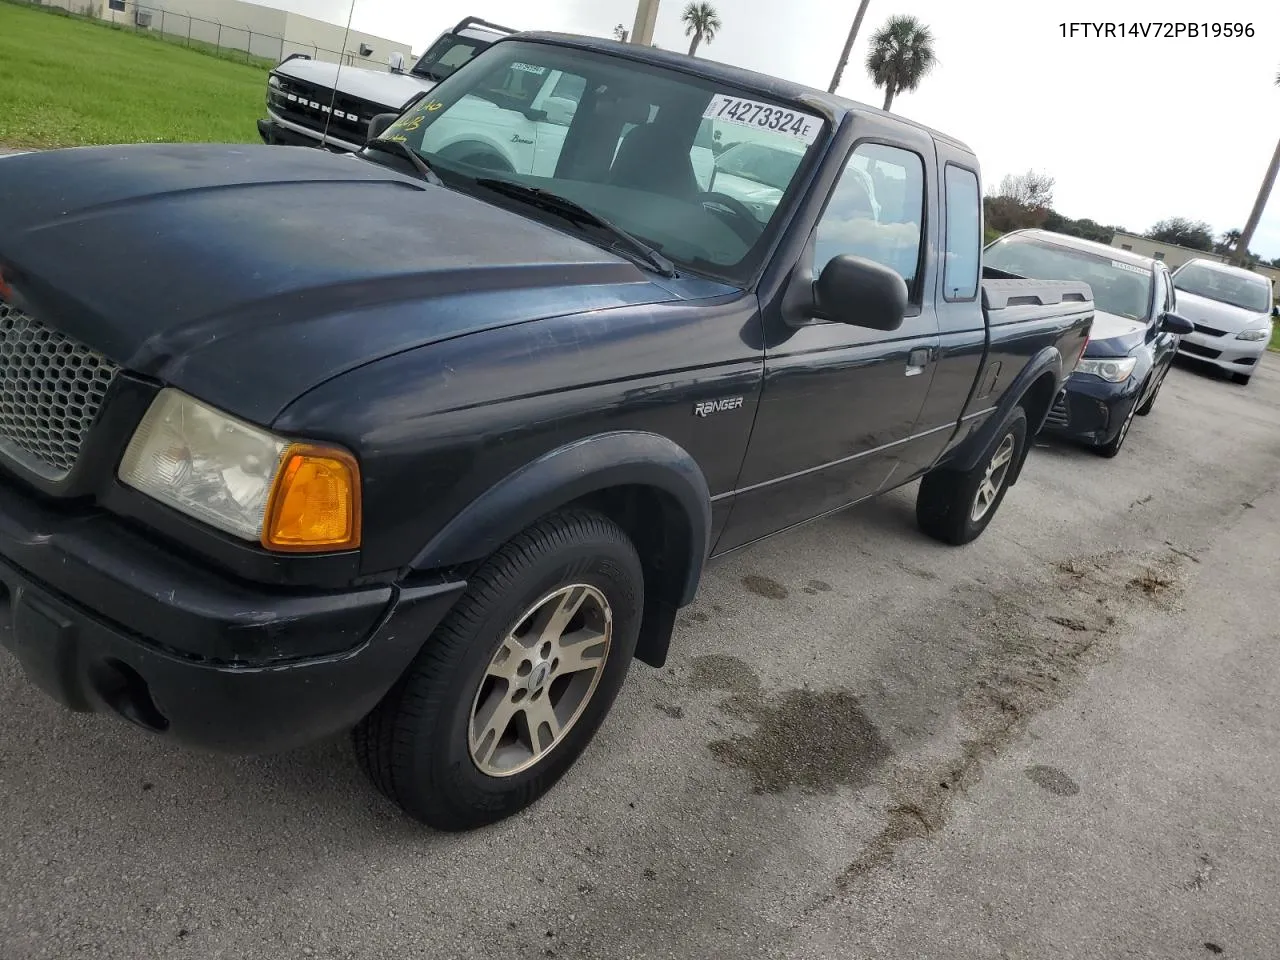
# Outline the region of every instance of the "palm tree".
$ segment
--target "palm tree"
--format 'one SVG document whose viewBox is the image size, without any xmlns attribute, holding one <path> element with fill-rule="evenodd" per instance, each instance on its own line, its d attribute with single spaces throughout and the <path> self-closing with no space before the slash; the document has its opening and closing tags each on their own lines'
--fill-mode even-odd
<svg viewBox="0 0 1280 960">
<path fill-rule="evenodd" d="M 912 15 L 894 15 L 872 36 L 866 66 L 875 85 L 885 88 L 884 110 L 888 111 L 897 93 L 915 90 L 923 77 L 934 67 L 937 61 L 933 48 L 933 38 L 930 29 Z"/>
<path fill-rule="evenodd" d="M 1232 261 L 1242 265 L 1246 264 L 1249 258 L 1248 249 L 1280 170 L 1280 141 L 1278 141 L 1269 166 L 1249 217 L 1237 241 Z M 1280 87 L 1280 71 L 1275 77 L 1275 85 Z"/>
<path fill-rule="evenodd" d="M 715 7 L 704 0 L 697 2 L 690 1 L 684 9 L 681 19 L 686 27 L 686 36 L 692 35 L 692 41 L 688 52 L 690 56 L 696 55 L 696 50 L 703 41 L 709 44 L 713 41 L 722 24 Z"/>
<path fill-rule="evenodd" d="M 844 69 L 847 64 L 853 44 L 855 40 L 870 0 L 861 0 L 859 6 L 829 87 L 829 93 L 835 93 L 841 80 Z"/>
</svg>

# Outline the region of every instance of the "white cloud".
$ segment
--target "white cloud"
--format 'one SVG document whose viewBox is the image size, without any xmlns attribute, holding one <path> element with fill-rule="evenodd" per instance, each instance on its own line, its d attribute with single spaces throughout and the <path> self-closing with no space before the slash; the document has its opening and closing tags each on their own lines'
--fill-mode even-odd
<svg viewBox="0 0 1280 960">
<path fill-rule="evenodd" d="M 868 36 L 891 14 L 912 13 L 932 28 L 940 63 L 917 92 L 898 96 L 893 111 L 956 136 L 976 150 L 990 184 L 1007 173 L 1036 168 L 1056 177 L 1055 204 L 1060 212 L 1142 231 L 1163 217 L 1181 216 L 1208 221 L 1218 233 L 1243 226 L 1280 132 L 1280 89 L 1273 85 L 1280 62 L 1280 4 L 1251 0 L 1206 5 L 1198 0 L 1128 0 L 1123 5 L 1090 0 L 1065 5 L 993 0 L 968 5 L 952 0 L 872 0 L 839 93 L 879 107 L 882 100 L 863 67 Z M 826 89 L 856 6 L 854 0 L 714 0 L 724 25 L 720 35 L 700 55 Z M 609 35 L 617 22 L 632 27 L 635 0 L 442 0 L 420 5 L 387 0 L 355 0 L 354 27 L 425 48 L 441 31 L 469 14 L 523 29 L 543 29 Z M 1060 22 L 1111 21 L 1122 15 L 1127 22 L 1202 22 L 1208 17 L 1253 24 L 1253 38 L 1063 38 Z M 685 0 L 662 0 L 654 41 L 668 50 L 688 47 L 678 19 Z M 1280 198 L 1273 197 L 1252 247 L 1267 258 L 1280 257 Z M 275 5 L 343 23 L 350 6 L 343 0 L 273 0 Z"/>
</svg>

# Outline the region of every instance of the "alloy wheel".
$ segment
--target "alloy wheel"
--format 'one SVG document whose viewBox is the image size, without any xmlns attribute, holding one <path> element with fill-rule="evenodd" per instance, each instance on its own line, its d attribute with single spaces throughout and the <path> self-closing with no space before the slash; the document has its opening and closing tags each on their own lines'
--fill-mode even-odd
<svg viewBox="0 0 1280 960">
<path fill-rule="evenodd" d="M 982 519 L 991 509 L 1005 482 L 1014 452 L 1016 441 L 1014 434 L 1010 432 L 1004 437 L 986 466 L 984 476 L 977 490 L 971 512 L 971 520 L 976 523 Z"/>
<path fill-rule="evenodd" d="M 606 596 L 594 586 L 578 583 L 557 589 L 531 606 L 499 645 L 476 691 L 468 726 L 469 755 L 480 771 L 495 778 L 515 775 L 538 763 L 563 740 L 584 712 L 601 678 L 612 640 L 613 614 Z"/>
</svg>

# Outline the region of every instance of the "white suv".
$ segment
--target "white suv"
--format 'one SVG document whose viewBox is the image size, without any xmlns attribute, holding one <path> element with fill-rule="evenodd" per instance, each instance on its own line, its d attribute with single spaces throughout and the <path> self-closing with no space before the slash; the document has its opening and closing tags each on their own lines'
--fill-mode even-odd
<svg viewBox="0 0 1280 960">
<path fill-rule="evenodd" d="M 1270 279 L 1255 272 L 1196 257 L 1172 272 L 1173 284 L 1177 293 L 1178 313 L 1195 324 L 1195 332 L 1181 337 L 1178 352 L 1208 362 L 1229 373 L 1234 381 L 1241 384 L 1248 383 L 1271 338 L 1273 291 Z"/>
</svg>

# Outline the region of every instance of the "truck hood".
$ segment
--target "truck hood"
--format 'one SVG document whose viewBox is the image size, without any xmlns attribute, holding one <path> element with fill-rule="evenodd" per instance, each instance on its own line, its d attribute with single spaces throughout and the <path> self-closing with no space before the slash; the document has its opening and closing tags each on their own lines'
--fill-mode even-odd
<svg viewBox="0 0 1280 960">
<path fill-rule="evenodd" d="M 1270 322 L 1269 312 L 1255 312 L 1186 292 L 1177 291 L 1175 309 L 1177 313 L 1198 326 L 1203 326 L 1226 333 L 1235 334 L 1249 328 L 1266 327 Z"/>
<path fill-rule="evenodd" d="M 0 265 L 20 307 L 135 372 L 178 386 L 245 419 L 266 424 L 300 394 L 337 374 L 394 353 L 465 334 L 551 316 L 694 296 L 668 281 L 662 287 L 629 261 L 523 216 L 358 158 L 307 148 L 218 145 L 145 145 L 61 150 L 6 158 L 0 168 Z"/>
<path fill-rule="evenodd" d="M 318 85 L 328 90 L 336 89 L 341 93 L 386 107 L 388 112 L 398 111 L 414 96 L 431 89 L 436 85 L 435 81 L 405 73 L 401 74 L 355 67 L 298 58 L 279 65 L 272 72 L 287 77 Z"/>
<path fill-rule="evenodd" d="M 1126 317 L 1099 310 L 1095 310 L 1089 343 L 1085 352 L 1086 357 L 1124 357 L 1145 340 L 1147 328 L 1145 323 Z"/>
</svg>

